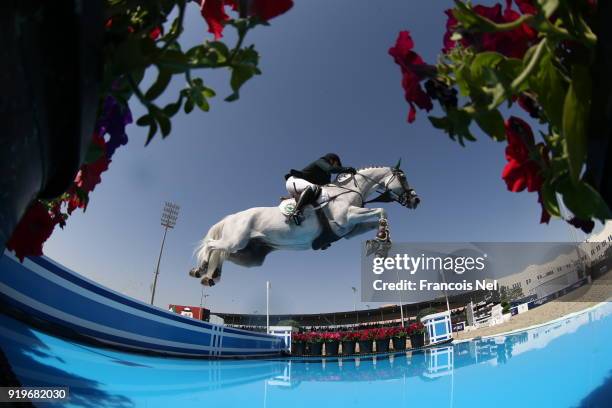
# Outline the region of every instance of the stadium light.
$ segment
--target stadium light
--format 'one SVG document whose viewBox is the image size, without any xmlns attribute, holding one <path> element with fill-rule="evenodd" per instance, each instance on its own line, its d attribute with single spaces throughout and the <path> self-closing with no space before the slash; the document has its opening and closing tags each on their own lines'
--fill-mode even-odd
<svg viewBox="0 0 612 408">
<path fill-rule="evenodd" d="M 164 206 L 161 218 L 161 224 L 164 228 L 164 232 L 162 242 L 155 272 L 153 284 L 152 289 L 150 305 L 154 305 L 154 301 L 157 283 L 159 272 L 160 263 L 162 254 L 168 229 L 171 229 L 175 227 L 179 212 L 180 206 L 174 203 L 166 202 Z"/>
</svg>

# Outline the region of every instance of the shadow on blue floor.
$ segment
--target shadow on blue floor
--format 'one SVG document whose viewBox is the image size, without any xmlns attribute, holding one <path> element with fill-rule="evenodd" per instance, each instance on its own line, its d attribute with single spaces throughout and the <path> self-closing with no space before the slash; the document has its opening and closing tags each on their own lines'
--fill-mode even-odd
<svg viewBox="0 0 612 408">
<path fill-rule="evenodd" d="M 605 379 L 603 384 L 597 388 L 581 401 L 577 408 L 609 408 L 612 403 L 612 370 L 606 379 Z"/>
<path fill-rule="evenodd" d="M 60 356 L 54 354 L 37 336 L 33 330 L 14 320 L 0 315 L 0 322 L 1 346 L 11 366 L 13 371 L 24 386 L 37 387 L 53 387 L 68 386 L 70 394 L 70 405 L 89 408 L 108 407 L 117 408 L 132 407 L 134 403 L 128 398 L 121 395 L 113 395 L 106 392 L 101 389 L 102 384 L 94 380 L 73 374 L 59 367 L 63 365 L 64 361 Z M 45 404 L 45 406 L 52 406 L 61 404 Z M 92 371 L 96 368 L 92 367 Z"/>
</svg>

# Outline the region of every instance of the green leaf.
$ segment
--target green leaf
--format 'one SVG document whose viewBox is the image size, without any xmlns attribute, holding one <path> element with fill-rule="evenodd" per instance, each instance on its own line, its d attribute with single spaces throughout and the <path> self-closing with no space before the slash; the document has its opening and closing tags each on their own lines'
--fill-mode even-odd
<svg viewBox="0 0 612 408">
<path fill-rule="evenodd" d="M 161 131 L 162 135 L 164 138 L 170 134 L 171 128 L 171 123 L 169 117 L 165 114 L 163 110 L 158 107 L 154 105 L 150 105 L 149 110 L 150 114 L 155 121 L 153 123 L 157 122 Z"/>
<path fill-rule="evenodd" d="M 207 41 L 204 45 L 214 50 L 219 54 L 227 58 L 229 57 L 230 53 L 229 49 L 228 49 L 227 45 L 220 41 Z"/>
<path fill-rule="evenodd" d="M 197 105 L 202 111 L 207 112 L 209 111 L 210 107 L 209 103 L 208 102 L 205 98 L 201 98 L 197 104 Z"/>
<path fill-rule="evenodd" d="M 187 115 L 188 114 L 193 110 L 194 106 L 193 100 L 192 99 L 188 97 L 185 103 L 184 107 L 184 111 Z"/>
<path fill-rule="evenodd" d="M 471 115 L 462 109 L 449 109 L 447 112 L 447 116 L 439 118 L 431 116 L 428 117 L 434 127 L 445 130 L 448 135 L 454 140 L 456 135 L 458 138 L 458 142 L 464 147 L 464 138 L 470 141 L 474 141 L 476 140 L 470 132 L 469 128 L 471 121 Z"/>
<path fill-rule="evenodd" d="M 155 121 L 151 121 L 150 123 L 149 130 L 146 142 L 145 141 L 145 146 L 147 146 L 153 138 L 157 131 L 157 124 Z"/>
<path fill-rule="evenodd" d="M 158 65 L 165 68 L 173 73 L 181 73 L 186 71 L 190 68 L 189 63 L 188 57 L 179 50 L 168 49 L 160 55 L 158 61 Z"/>
<path fill-rule="evenodd" d="M 170 117 L 174 116 L 177 113 L 181 106 L 181 99 L 177 102 L 166 105 L 163 109 L 164 114 Z"/>
<path fill-rule="evenodd" d="M 501 114 L 498 109 L 487 111 L 481 111 L 476 114 L 474 118 L 479 127 L 487 134 L 491 137 L 497 141 L 505 140 L 505 128 L 503 116 Z"/>
<path fill-rule="evenodd" d="M 152 117 L 150 114 L 146 114 L 142 116 L 136 121 L 137 125 L 142 126 L 149 126 L 153 121 Z"/>
<path fill-rule="evenodd" d="M 113 73 L 117 76 L 147 67 L 150 62 L 150 57 L 147 53 L 143 51 L 143 44 L 138 38 L 130 36 L 116 47 L 112 55 L 113 67 Z"/>
<path fill-rule="evenodd" d="M 594 218 L 598 219 L 603 223 L 607 219 L 612 218 L 612 212 L 600 195 L 593 187 L 583 181 L 574 182 L 566 176 L 560 183 L 559 187 L 563 197 L 564 202 L 572 213 L 579 218 L 584 219 L 590 219 Z"/>
<path fill-rule="evenodd" d="M 251 66 L 245 65 L 238 65 L 233 68 L 231 77 L 230 82 L 231 87 L 234 93 L 226 98 L 226 101 L 233 101 L 239 98 L 239 91 L 242 85 L 253 76 L 257 72 L 257 68 Z"/>
<path fill-rule="evenodd" d="M 565 141 L 566 153 L 568 157 L 571 178 L 575 181 L 579 179 L 581 170 L 586 157 L 588 121 L 590 106 L 591 81 L 588 67 L 581 65 L 574 65 L 572 72 L 572 80 L 565 99 L 563 108 L 562 131 Z"/>
<path fill-rule="evenodd" d="M 145 94 L 145 98 L 150 101 L 154 100 L 162 94 L 167 87 L 172 77 L 171 71 L 159 67 L 159 73 L 157 79 L 153 85 L 149 89 Z"/>
<path fill-rule="evenodd" d="M 539 6 L 544 13 L 544 14 L 547 19 L 551 17 L 559 6 L 559 0 L 537 0 L 537 2 Z"/>
<path fill-rule="evenodd" d="M 211 98 L 215 96 L 216 96 L 216 94 L 214 90 L 210 88 L 204 87 L 204 90 L 202 91 L 203 95 L 207 98 Z"/>
<path fill-rule="evenodd" d="M 541 191 L 542 198 L 542 202 L 547 212 L 553 216 L 560 217 L 561 214 L 555 190 L 551 183 L 548 180 L 543 183 Z"/>
<path fill-rule="evenodd" d="M 428 118 L 434 127 L 440 129 L 446 130 L 449 126 L 449 122 L 448 118 L 444 117 L 440 117 L 428 116 Z"/>
<path fill-rule="evenodd" d="M 171 130 L 171 122 L 169 118 L 165 115 L 161 115 L 157 117 L 157 118 L 160 128 L 162 135 L 164 138 L 170 134 Z"/>
<path fill-rule="evenodd" d="M 477 54 L 473 60 L 470 67 L 472 79 L 476 82 L 484 81 L 486 79 L 485 75 L 490 69 L 495 67 L 502 61 L 506 59 L 503 55 L 496 52 L 482 52 Z"/>
<path fill-rule="evenodd" d="M 451 10 L 452 13 L 464 29 L 469 29 L 477 27 L 481 24 L 481 20 L 478 16 L 472 9 L 470 5 L 466 4 L 461 1 L 455 1 L 455 8 Z"/>
<path fill-rule="evenodd" d="M 563 103 L 566 93 L 566 83 L 553 62 L 554 58 L 548 50 L 542 58 L 535 74 L 530 77 L 528 82 L 529 86 L 537 95 L 538 102 L 542 107 L 550 124 L 558 131 L 562 129 L 563 107 Z"/>
</svg>

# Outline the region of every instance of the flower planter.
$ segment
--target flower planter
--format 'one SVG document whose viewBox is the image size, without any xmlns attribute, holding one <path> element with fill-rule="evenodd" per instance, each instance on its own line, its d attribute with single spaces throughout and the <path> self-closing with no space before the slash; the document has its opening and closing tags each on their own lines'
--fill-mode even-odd
<svg viewBox="0 0 612 408">
<path fill-rule="evenodd" d="M 294 342 L 293 345 L 292 353 L 297 355 L 301 355 L 305 354 L 305 343 L 301 342 Z"/>
<path fill-rule="evenodd" d="M 381 353 L 388 352 L 389 350 L 389 339 L 387 338 L 385 339 L 377 339 L 375 340 L 376 344 L 376 351 L 377 353 Z"/>
<path fill-rule="evenodd" d="M 411 347 L 414 348 L 419 348 L 424 346 L 424 333 L 416 333 L 410 335 Z"/>
<path fill-rule="evenodd" d="M 359 343 L 359 352 L 363 354 L 364 353 L 372 353 L 372 344 L 373 344 L 372 340 L 360 340 Z"/>
<path fill-rule="evenodd" d="M 98 88 L 101 81 L 103 33 L 103 2 L 91 1 L 58 0 L 53 2 L 10 2 L 0 15 L 0 36 L 3 40 L 3 60 L 12 62 L 3 65 L 0 77 L 0 107 L 0 120 L 3 126 L 0 148 L 0 232 L 0 254 L 26 209 L 35 198 L 53 198 L 63 193 L 74 179 L 91 140 L 98 104 Z"/>
<path fill-rule="evenodd" d="M 405 350 L 406 348 L 406 337 L 393 337 L 392 340 L 394 350 L 398 351 Z"/>
<path fill-rule="evenodd" d="M 356 342 L 354 341 L 342 341 L 342 354 L 348 355 L 353 354 L 355 354 L 355 348 Z"/>
<path fill-rule="evenodd" d="M 323 344 L 322 342 L 318 342 L 316 343 L 310 343 L 309 346 L 309 354 L 314 355 L 322 355 L 322 348 Z"/>
<path fill-rule="evenodd" d="M 338 354 L 339 342 L 337 341 L 332 341 L 330 342 L 326 342 L 325 345 L 325 355 L 328 356 L 336 355 Z"/>
</svg>

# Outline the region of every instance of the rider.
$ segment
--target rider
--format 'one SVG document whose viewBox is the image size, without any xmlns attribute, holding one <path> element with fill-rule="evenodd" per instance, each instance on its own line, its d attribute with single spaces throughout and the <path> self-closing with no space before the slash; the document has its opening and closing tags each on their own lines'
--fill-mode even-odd
<svg viewBox="0 0 612 408">
<path fill-rule="evenodd" d="M 285 176 L 287 190 L 296 200 L 296 205 L 290 216 L 299 226 L 301 211 L 307 204 L 315 204 L 321 193 L 321 186 L 331 182 L 331 174 L 344 173 L 348 173 L 355 174 L 356 170 L 352 167 L 343 167 L 339 156 L 334 153 L 329 153 L 310 164 L 301 170 L 291 169 L 289 173 Z"/>
</svg>

